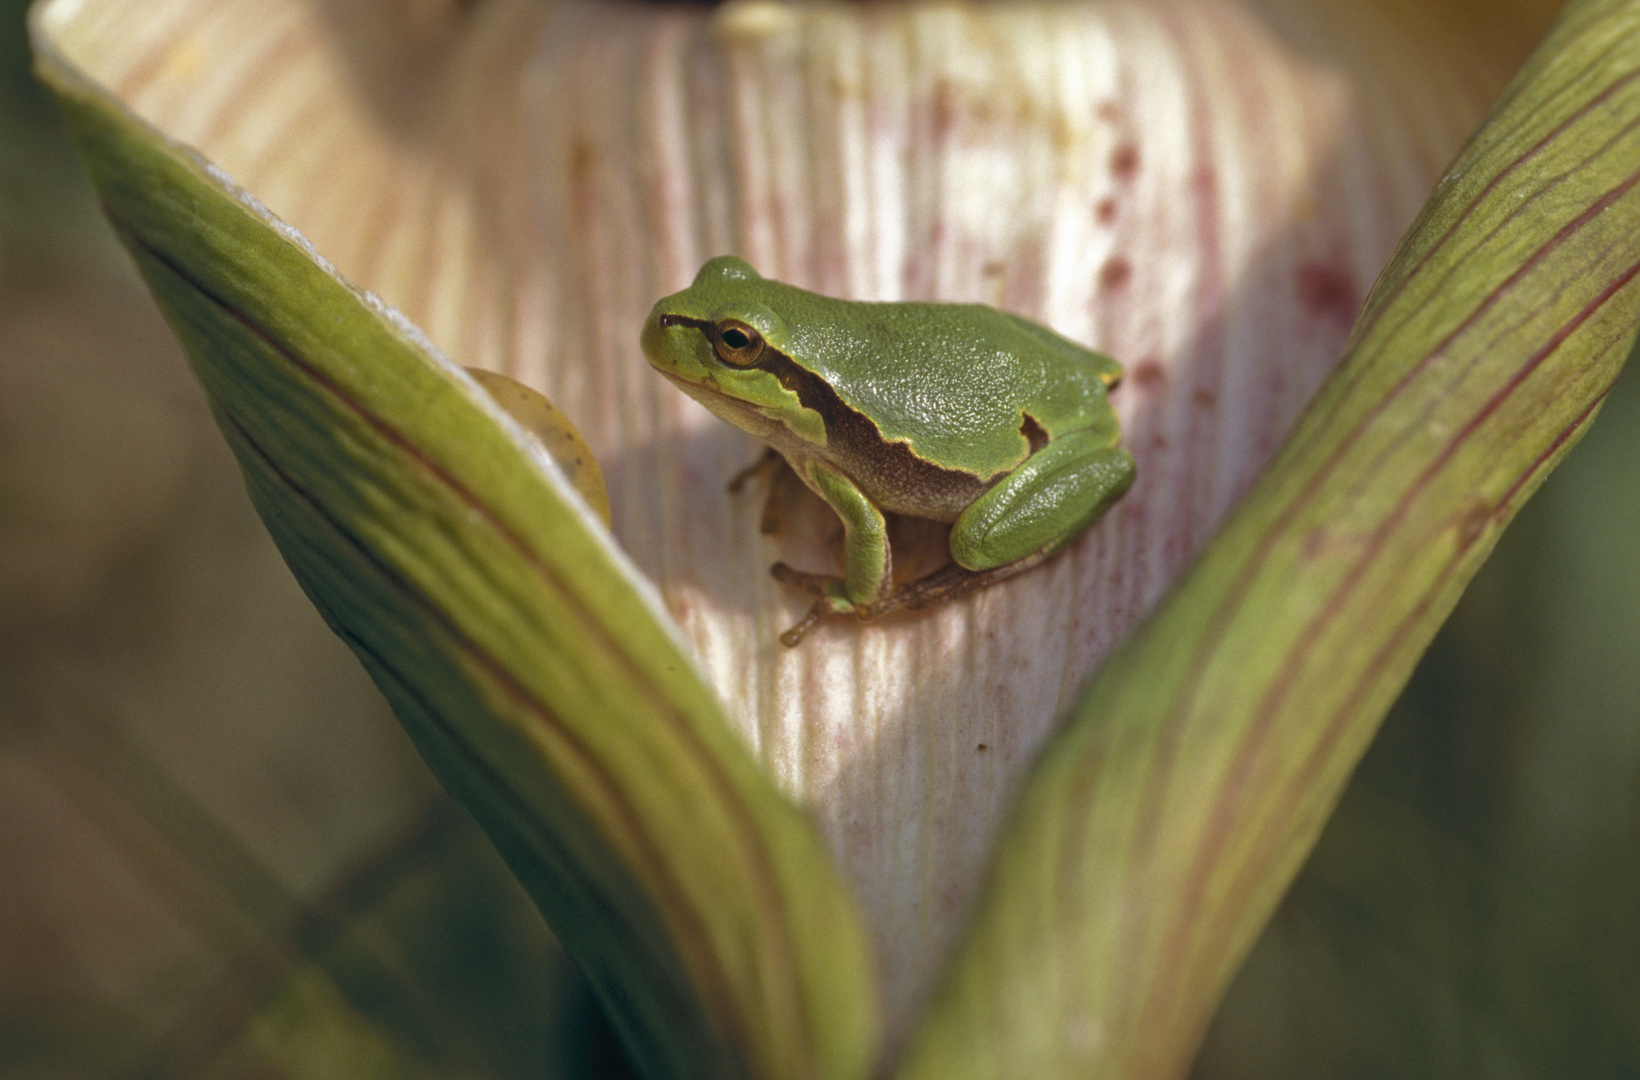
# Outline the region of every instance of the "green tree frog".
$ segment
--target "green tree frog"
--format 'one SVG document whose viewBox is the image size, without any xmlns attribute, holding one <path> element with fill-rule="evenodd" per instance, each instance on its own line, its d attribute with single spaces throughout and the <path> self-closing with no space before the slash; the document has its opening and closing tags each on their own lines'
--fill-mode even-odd
<svg viewBox="0 0 1640 1080">
<path fill-rule="evenodd" d="M 774 577 L 817 596 L 810 612 L 780 639 L 792 647 L 827 614 L 851 614 L 863 620 L 955 599 L 1038 564 L 1084 532 L 1128 489 L 1135 475 L 1134 458 L 1118 444 L 1120 426 L 1106 395 L 1122 375 L 1119 364 L 1022 318 L 978 304 L 876 303 L 833 299 L 762 277 L 740 258 L 724 256 L 706 262 L 688 288 L 657 301 L 641 332 L 641 345 L 650 364 L 720 418 L 762 439 L 843 520 L 843 577 L 809 574 L 775 563 Z M 898 590 L 891 589 L 891 560 L 885 512 L 949 523 L 949 564 Z"/>
</svg>

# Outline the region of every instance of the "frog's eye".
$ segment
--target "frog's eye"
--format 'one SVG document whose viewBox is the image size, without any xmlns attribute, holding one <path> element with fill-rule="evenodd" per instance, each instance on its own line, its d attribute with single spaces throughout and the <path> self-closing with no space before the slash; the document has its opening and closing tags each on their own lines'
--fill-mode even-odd
<svg viewBox="0 0 1640 1080">
<path fill-rule="evenodd" d="M 712 339 L 715 353 L 722 362 L 737 367 L 749 367 L 759 359 L 764 349 L 764 340 L 760 333 L 750 326 L 737 320 L 723 320 L 713 328 Z"/>
</svg>

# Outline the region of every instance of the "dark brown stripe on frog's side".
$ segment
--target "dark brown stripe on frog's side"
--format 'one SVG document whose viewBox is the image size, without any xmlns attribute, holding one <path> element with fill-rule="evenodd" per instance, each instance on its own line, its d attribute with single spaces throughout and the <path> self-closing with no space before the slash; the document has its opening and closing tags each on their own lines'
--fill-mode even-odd
<svg viewBox="0 0 1640 1080">
<path fill-rule="evenodd" d="M 828 457 L 884 509 L 950 521 L 1007 472 L 984 478 L 970 471 L 940 467 L 917 456 L 907 443 L 885 439 L 875 425 L 843 400 L 829 384 L 766 342 L 761 356 L 751 367 L 773 374 L 787 390 L 797 395 L 801 405 L 821 416 L 828 435 Z M 662 315 L 660 326 L 685 325 L 700 330 L 710 343 L 714 322 L 677 315 Z M 1047 437 L 1035 420 L 1027 415 L 1021 430 L 1033 453 Z"/>
<path fill-rule="evenodd" d="M 1046 446 L 1050 440 L 1048 434 L 1034 417 L 1026 412 L 1020 430 L 1021 435 L 1026 438 L 1030 453 L 1034 454 Z"/>
</svg>

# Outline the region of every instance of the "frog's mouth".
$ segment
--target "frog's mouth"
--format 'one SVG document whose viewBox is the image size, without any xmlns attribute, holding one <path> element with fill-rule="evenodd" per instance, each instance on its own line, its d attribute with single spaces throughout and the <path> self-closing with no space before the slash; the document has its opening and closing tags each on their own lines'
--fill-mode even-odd
<svg viewBox="0 0 1640 1080">
<path fill-rule="evenodd" d="M 722 392 L 706 384 L 686 380 L 663 370 L 663 375 L 720 419 L 758 437 L 767 439 L 772 435 L 786 432 L 786 425 L 763 408 Z"/>
</svg>

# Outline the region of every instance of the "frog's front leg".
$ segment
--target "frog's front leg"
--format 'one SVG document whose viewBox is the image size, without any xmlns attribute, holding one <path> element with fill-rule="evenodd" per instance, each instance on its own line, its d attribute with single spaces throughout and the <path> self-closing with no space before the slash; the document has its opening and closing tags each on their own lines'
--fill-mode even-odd
<svg viewBox="0 0 1640 1080">
<path fill-rule="evenodd" d="M 960 565 L 976 572 L 1000 568 L 1034 555 L 1055 552 L 1082 533 L 1127 491 L 1135 476 L 1135 461 L 1125 448 L 1111 445 L 1108 435 L 1093 429 L 1073 432 L 1053 439 L 968 507 L 953 526 L 950 541 L 951 553 Z"/>
<path fill-rule="evenodd" d="M 780 562 L 771 569 L 777 580 L 813 591 L 819 598 L 801 623 L 781 636 L 784 643 L 794 646 L 814 623 L 827 614 L 849 613 L 865 606 L 880 595 L 890 580 L 891 559 L 886 520 L 880 510 L 847 476 L 825 462 L 810 459 L 801 466 L 805 481 L 838 515 L 844 525 L 844 577 L 840 579 L 796 571 Z"/>
</svg>

